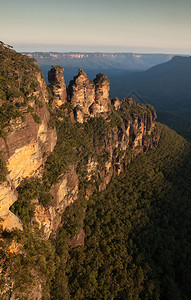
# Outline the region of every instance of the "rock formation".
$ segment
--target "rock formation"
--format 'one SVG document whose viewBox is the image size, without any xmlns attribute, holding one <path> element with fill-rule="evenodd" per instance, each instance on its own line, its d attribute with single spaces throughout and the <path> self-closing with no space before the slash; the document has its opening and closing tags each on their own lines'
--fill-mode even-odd
<svg viewBox="0 0 191 300">
<path fill-rule="evenodd" d="M 56 131 L 48 129 L 48 125 L 49 117 L 48 111 L 44 108 L 41 113 L 43 117 L 42 120 L 42 124 L 39 125 L 35 123 L 31 115 L 26 115 L 26 120 L 22 123 L 22 127 L 18 130 L 14 130 L 13 126 L 11 130 L 7 135 L 6 141 L 0 137 L 0 151 L 3 153 L 7 163 L 7 167 L 9 174 L 6 179 L 12 183 L 0 190 L 0 216 L 5 220 L 4 227 L 10 229 L 15 227 L 20 227 L 20 221 L 17 226 L 15 222 L 8 221 L 10 214 L 9 207 L 14 203 L 17 198 L 14 191 L 19 184 L 24 178 L 36 175 L 40 172 L 40 169 L 46 159 L 47 154 L 49 154 L 53 150 L 56 143 L 57 136 L 56 135 Z M 6 201 L 7 198 L 11 199 L 8 201 Z M 5 200 L 6 202 L 6 210 L 5 207 Z"/>
<path fill-rule="evenodd" d="M 117 97 L 110 102 L 109 95 L 109 81 L 106 75 L 98 74 L 94 80 L 89 80 L 84 71 L 80 69 L 77 76 L 70 82 L 67 94 L 63 73 L 63 68 L 53 66 L 48 75 L 53 95 L 53 107 L 51 114 L 56 122 L 50 124 L 57 124 L 57 129 L 49 126 L 51 106 L 47 109 L 49 98 L 46 85 L 40 72 L 33 63 L 27 62 L 25 70 L 15 70 L 15 79 L 11 78 L 12 82 L 16 82 L 15 86 L 21 86 L 21 90 L 17 90 L 17 94 L 5 97 L 5 93 L 0 95 L 1 109 L 6 109 L 7 102 L 11 102 L 12 115 L 7 118 L 0 129 L 0 154 L 7 166 L 7 172 L 4 176 L 5 181 L 0 183 L 0 216 L 3 220 L 3 229 L 12 230 L 13 228 L 24 229 L 18 217 L 9 210 L 10 206 L 18 199 L 17 189 L 25 178 L 37 177 L 49 188 L 46 192 L 51 199 L 50 203 L 43 205 L 37 196 L 32 198 L 31 203 L 34 208 L 34 212 L 30 227 L 35 221 L 35 226 L 41 230 L 41 240 L 48 240 L 51 234 L 55 235 L 62 222 L 62 216 L 67 207 L 76 201 L 81 191 L 80 187 L 84 185 L 83 195 L 84 199 L 89 199 L 94 190 L 102 191 L 106 188 L 113 175 L 119 175 L 137 155 L 157 146 L 160 136 L 155 129 L 156 112 L 150 105 L 139 105 L 132 99 L 124 99 L 121 103 Z M 70 241 L 70 247 L 83 246 L 85 235 L 82 227 L 79 232 Z M 42 282 L 39 278 L 36 283 L 36 290 L 40 293 L 39 300 L 42 295 Z M 54 168 L 53 176 L 57 176 L 53 181 L 49 180 L 47 169 Z M 22 74 L 30 72 L 30 77 L 22 78 Z M 66 125 L 65 118 L 69 123 L 64 136 L 63 133 Z M 30 299 L 36 299 L 35 293 L 31 292 Z M 79 136 L 75 136 L 74 130 L 78 130 Z M 60 144 L 64 150 L 59 152 Z M 51 161 L 51 157 L 55 157 L 55 161 Z M 24 85 L 27 80 L 29 87 Z M 69 164 L 65 157 L 69 157 Z M 75 122 L 70 122 L 71 118 Z"/>
<path fill-rule="evenodd" d="M 16 68 L 15 73 L 20 82 L 20 86 L 24 91 L 23 81 L 22 74 L 32 72 L 33 76 L 30 80 L 35 80 L 35 84 L 25 93 L 25 98 L 25 102 L 21 102 L 24 98 L 20 96 L 12 98 L 11 101 L 15 103 L 21 103 L 18 115 L 22 115 L 22 117 L 11 117 L 5 124 L 3 128 L 3 137 L 0 136 L 0 153 L 6 163 L 8 172 L 7 181 L 0 185 L 0 218 L 3 218 L 4 222 L 3 228 L 10 229 L 16 227 L 21 229 L 22 225 L 18 218 L 9 211 L 9 207 L 17 200 L 16 188 L 24 178 L 36 175 L 40 175 L 42 166 L 46 159 L 48 154 L 53 151 L 57 138 L 56 130 L 48 127 L 50 116 L 45 104 L 49 101 L 46 85 L 39 68 L 37 70 L 33 63 L 30 65 L 26 65 L 23 73 L 19 72 Z M 6 105 L 6 101 L 2 99 L 3 105 Z"/>
<path fill-rule="evenodd" d="M 105 189 L 113 174 L 118 174 L 123 170 L 125 153 L 131 148 L 135 156 L 151 147 L 156 147 L 158 137 L 154 140 L 146 137 L 150 136 L 154 128 L 154 122 L 156 115 L 154 111 L 148 110 L 143 113 L 144 109 L 139 108 L 141 113 L 137 114 L 137 103 L 132 99 L 124 99 L 121 103 L 117 97 L 112 100 L 112 105 L 109 96 L 109 80 L 105 74 L 98 74 L 94 80 L 89 80 L 84 71 L 80 69 L 77 76 L 70 83 L 68 89 L 68 98 L 72 106 L 75 119 L 77 122 L 82 123 L 93 117 L 100 117 L 107 118 L 112 113 L 112 109 L 120 111 L 124 106 L 130 114 L 129 117 L 124 117 L 123 124 L 113 127 L 109 135 L 104 138 L 103 144 L 100 148 L 96 150 L 98 156 L 103 155 L 104 151 L 108 153 L 108 157 L 101 169 L 97 161 L 91 156 L 88 158 L 87 169 L 87 180 L 90 181 L 94 178 L 101 179 L 102 183 L 98 185 L 100 190 Z M 48 96 L 45 84 L 40 73 L 36 72 L 36 78 L 39 84 L 30 94 L 30 98 L 29 103 L 36 111 L 40 120 L 40 124 L 34 120 L 33 115 L 22 108 L 25 120 L 23 121 L 21 118 L 11 119 L 9 126 L 5 127 L 6 139 L 0 137 L 0 150 L 6 162 L 8 171 L 7 179 L 9 183 L 3 184 L 0 190 L 0 215 L 4 220 L 4 228 L 10 229 L 14 227 L 21 228 L 21 224 L 17 217 L 13 221 L 13 216 L 9 208 L 17 198 L 16 191 L 17 187 L 24 178 L 34 176 L 40 176 L 43 172 L 43 164 L 46 160 L 47 155 L 52 152 L 55 146 L 57 137 L 55 129 L 49 129 L 48 124 L 50 116 L 48 111 L 45 105 L 38 107 L 33 97 L 35 97 L 44 103 L 48 101 Z M 42 220 L 43 225 L 45 223 L 44 219 L 48 220 L 45 229 L 47 238 L 57 227 L 60 221 L 60 216 L 68 205 L 77 199 L 78 191 L 78 177 L 74 166 L 71 166 L 70 170 L 59 179 L 57 184 L 51 187 L 50 192 L 54 200 L 53 207 L 45 211 L 39 205 L 36 211 L 36 220 Z M 54 97 L 54 106 L 59 107 L 67 101 L 66 87 L 63 75 L 63 68 L 54 66 L 49 72 L 49 80 Z"/>
<path fill-rule="evenodd" d="M 78 74 L 70 83 L 68 88 L 68 92 L 71 103 L 74 108 L 75 118 L 77 121 L 81 123 L 89 117 L 93 117 L 103 115 L 101 116 L 106 116 L 110 108 L 109 89 L 110 89 L 109 84 L 109 80 L 105 74 L 98 74 L 94 80 L 88 80 L 86 73 L 81 69 L 78 72 Z"/>
<path fill-rule="evenodd" d="M 95 88 L 95 95 L 96 111 L 93 110 L 93 113 L 95 116 L 101 113 L 107 113 L 109 110 L 109 106 L 111 102 L 109 98 L 109 92 L 110 88 L 109 81 L 106 75 L 104 74 L 99 73 L 98 75 L 97 73 L 95 80 L 94 78 Z"/>
<path fill-rule="evenodd" d="M 60 106 L 67 102 L 67 96 L 66 87 L 63 74 L 64 69 L 62 67 L 58 66 L 52 66 L 51 70 L 48 73 L 48 80 L 50 84 L 50 88 L 51 88 L 53 95 L 53 103 L 54 105 L 59 107 Z"/>
<path fill-rule="evenodd" d="M 124 122 L 113 127 L 110 133 L 106 136 L 104 138 L 102 145 L 97 149 L 97 153 L 98 157 L 107 151 L 108 157 L 103 164 L 101 170 L 99 163 L 94 159 L 89 159 L 87 166 L 88 181 L 96 177 L 102 181 L 98 186 L 99 191 L 104 190 L 114 174 L 118 175 L 123 171 L 127 164 L 132 160 L 139 154 L 145 152 L 150 148 L 154 148 L 157 146 L 160 136 L 156 132 L 152 138 L 152 134 L 154 131 L 156 115 L 155 110 L 150 110 L 146 111 L 139 105 L 139 114 L 137 114 L 137 106 L 136 102 L 131 99 L 123 99 L 120 105 L 122 110 L 130 112 L 130 119 L 128 116 L 124 116 Z M 126 160 L 126 155 L 130 150 L 132 154 L 130 160 Z M 119 105 L 115 108 L 119 111 Z"/>
</svg>

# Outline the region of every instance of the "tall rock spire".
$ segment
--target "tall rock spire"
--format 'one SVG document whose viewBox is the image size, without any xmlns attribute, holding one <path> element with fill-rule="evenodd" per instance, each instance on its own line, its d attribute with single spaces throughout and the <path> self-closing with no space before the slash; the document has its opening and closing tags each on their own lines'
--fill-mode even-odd
<svg viewBox="0 0 191 300">
<path fill-rule="evenodd" d="M 67 102 L 67 95 L 66 86 L 63 74 L 64 68 L 63 68 L 59 66 L 52 66 L 51 70 L 48 73 L 48 80 L 50 84 L 50 87 L 53 93 L 53 104 L 56 106 L 60 106 L 65 103 Z"/>
<path fill-rule="evenodd" d="M 68 91 L 71 103 L 73 105 L 75 113 L 75 117 L 77 121 L 82 123 L 86 117 L 90 116 L 91 117 L 97 116 L 101 114 L 104 116 L 108 113 L 110 104 L 111 102 L 109 98 L 109 80 L 105 74 L 98 74 L 94 80 L 89 80 L 85 72 L 81 69 L 80 69 L 77 76 L 75 76 L 73 80 L 69 83 Z"/>
</svg>

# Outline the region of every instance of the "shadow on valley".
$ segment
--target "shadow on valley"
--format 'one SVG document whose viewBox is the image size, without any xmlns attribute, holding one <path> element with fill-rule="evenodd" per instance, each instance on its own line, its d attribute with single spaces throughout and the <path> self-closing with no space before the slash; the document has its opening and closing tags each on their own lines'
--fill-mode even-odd
<svg viewBox="0 0 191 300">
<path fill-rule="evenodd" d="M 111 97 L 118 95 L 119 99 L 127 96 L 133 89 L 143 99 L 145 103 L 153 104 L 157 112 L 159 122 L 166 124 L 189 140 L 191 139 L 191 87 L 190 83 L 191 79 L 191 57 L 182 57 L 176 56 L 168 62 L 155 66 L 144 72 L 138 72 L 130 74 L 124 73 L 112 76 L 109 77 L 111 84 Z"/>
</svg>

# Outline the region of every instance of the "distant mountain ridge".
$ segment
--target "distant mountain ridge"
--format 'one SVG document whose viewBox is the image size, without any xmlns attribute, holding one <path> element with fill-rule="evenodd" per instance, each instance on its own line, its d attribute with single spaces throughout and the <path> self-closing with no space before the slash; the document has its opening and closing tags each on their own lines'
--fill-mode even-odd
<svg viewBox="0 0 191 300">
<path fill-rule="evenodd" d="M 170 61 L 157 65 L 143 72 L 138 72 L 131 74 L 124 72 L 120 74 L 115 76 L 115 75 L 110 78 L 112 86 L 111 89 L 112 89 L 111 93 L 115 95 L 118 89 L 120 97 L 126 97 L 133 89 L 144 98 L 153 104 L 158 108 L 169 105 L 171 109 L 172 99 L 173 97 L 174 99 L 173 105 L 177 107 L 181 104 L 182 105 L 181 96 L 188 98 L 188 104 L 190 108 L 190 95 L 191 61 L 191 57 L 174 56 Z M 167 102 L 167 96 L 169 97 Z"/>
<path fill-rule="evenodd" d="M 32 53 L 25 52 L 24 54 L 28 56 L 36 59 L 39 65 L 59 64 L 60 65 L 70 67 L 74 67 L 87 68 L 98 69 L 100 68 L 111 69 L 111 68 L 123 70 L 144 70 L 149 68 L 157 64 L 165 62 L 171 59 L 174 56 L 171 54 L 152 54 L 130 53 L 92 53 L 70 52 L 66 53 L 52 52 L 36 52 Z"/>
<path fill-rule="evenodd" d="M 87 74 L 89 78 L 94 78 L 98 72 L 105 73 L 109 77 L 113 75 L 119 74 L 124 71 L 132 72 L 137 71 L 141 71 L 146 70 L 153 66 L 170 60 L 174 56 L 171 54 L 152 54 L 130 53 L 93 53 L 71 52 L 66 53 L 54 52 L 24 52 L 24 54 L 32 58 L 36 59 L 37 63 L 40 67 L 44 76 L 46 82 L 48 82 L 47 78 L 47 74 L 50 69 L 51 65 L 59 65 L 63 67 L 65 71 L 65 80 L 68 85 L 72 77 L 77 73 L 78 69 L 82 68 Z"/>
</svg>

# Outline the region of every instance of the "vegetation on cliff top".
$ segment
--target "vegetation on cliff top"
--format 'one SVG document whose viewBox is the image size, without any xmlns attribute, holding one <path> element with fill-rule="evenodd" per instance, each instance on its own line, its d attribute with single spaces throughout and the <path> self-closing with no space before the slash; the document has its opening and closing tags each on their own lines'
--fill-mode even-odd
<svg viewBox="0 0 191 300">
<path fill-rule="evenodd" d="M 38 86 L 38 82 L 36 81 L 34 76 L 35 72 L 40 71 L 40 69 L 34 62 L 35 60 L 21 54 L 15 51 L 10 46 L 3 44 L 5 43 L 0 42 L 0 99 L 4 100 L 4 101 L 8 100 L 12 100 L 16 98 L 22 97 L 25 98 L 25 96 L 29 95 L 31 91 L 34 87 Z"/>
<path fill-rule="evenodd" d="M 40 68 L 34 63 L 35 60 L 14 51 L 11 46 L 6 45 L 2 42 L 0 42 L 0 137 L 6 138 L 6 135 L 3 129 L 7 126 L 9 126 L 9 121 L 18 117 L 23 117 L 23 113 L 21 112 L 20 107 L 25 106 L 27 109 L 27 102 L 33 99 L 32 92 L 40 85 L 36 78 L 36 74 L 40 72 Z M 38 119 L 35 115 L 35 121 Z"/>
<path fill-rule="evenodd" d="M 53 152 L 48 158 L 45 165 L 45 170 L 44 177 L 51 184 L 55 183 L 59 175 L 60 175 L 66 172 L 70 164 L 77 164 L 79 173 L 83 174 L 83 178 L 85 178 L 86 169 L 86 165 L 88 162 L 88 158 L 93 157 L 101 162 L 100 163 L 104 161 L 104 153 L 100 154 L 98 158 L 97 150 L 103 145 L 103 141 L 107 138 L 108 130 L 108 123 L 102 118 L 92 118 L 87 122 L 83 124 L 76 123 L 72 124 L 69 118 L 64 118 L 64 111 L 59 111 L 59 115 L 62 116 L 63 120 L 58 120 L 58 116 L 56 117 L 55 122 L 57 130 L 57 143 Z"/>
</svg>

